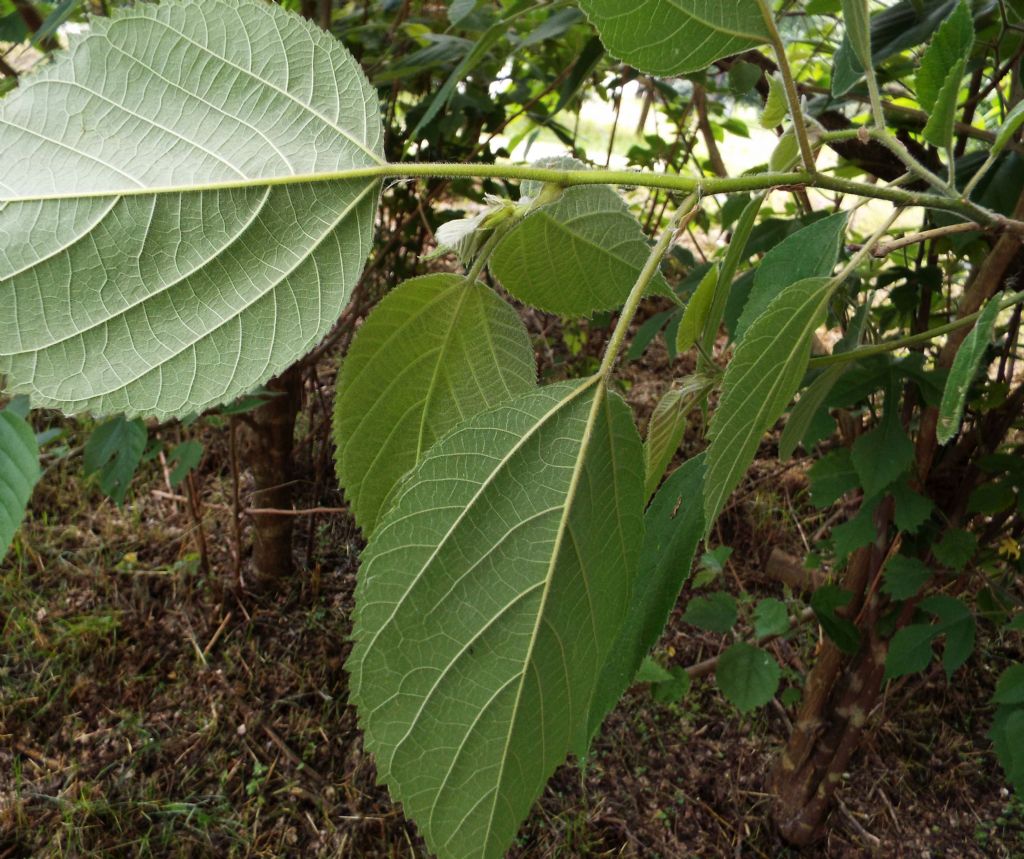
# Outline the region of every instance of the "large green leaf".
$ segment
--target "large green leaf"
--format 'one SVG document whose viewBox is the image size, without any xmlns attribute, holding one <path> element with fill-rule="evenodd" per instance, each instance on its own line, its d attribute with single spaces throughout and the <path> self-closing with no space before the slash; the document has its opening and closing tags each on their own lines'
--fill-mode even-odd
<svg viewBox="0 0 1024 859">
<path fill-rule="evenodd" d="M 525 327 L 513 308 L 487 287 L 453 274 L 435 274 L 410 280 L 392 291 L 372 312 L 356 336 L 340 371 L 333 426 L 337 448 L 337 472 L 359 525 L 368 535 L 374 528 L 390 490 L 436 440 L 462 420 L 536 386 L 536 364 Z"/>
<path fill-rule="evenodd" d="M 627 407 L 596 378 L 545 387 L 463 422 L 432 447 L 396 493 L 395 504 L 379 523 L 363 556 L 354 617 L 355 645 L 347 666 L 367 748 L 376 755 L 379 776 L 415 820 L 429 847 L 442 857 L 500 857 L 549 776 L 571 750 L 586 746 L 591 701 L 597 680 L 628 607 L 642 535 L 643 471 L 639 439 Z"/>
<path fill-rule="evenodd" d="M 958 349 L 944 389 L 939 413 L 937 439 L 942 444 L 948 443 L 959 431 L 970 387 L 978 374 L 982 360 L 991 341 L 995 325 L 1000 309 L 998 300 L 991 300 L 981 313 L 975 324 Z"/>
<path fill-rule="evenodd" d="M 12 391 L 30 394 L 36 405 L 81 411 L 182 415 L 232 400 L 288 366 L 330 329 L 349 297 L 370 248 L 382 150 L 377 98 L 349 53 L 331 36 L 274 4 L 245 0 L 169 0 L 158 5 L 144 4 L 111 19 L 93 18 L 91 30 L 74 41 L 70 50 L 0 103 L 0 149 L 5 153 L 5 172 L 0 181 L 0 308 L 0 366 Z M 364 177 L 304 182 L 299 177 L 361 170 Z"/>
<path fill-rule="evenodd" d="M 711 437 L 705 486 L 705 521 L 708 528 L 712 526 L 729 495 L 742 478 L 754 458 L 761 436 L 780 416 L 796 392 L 807 366 L 811 336 L 823 319 L 832 281 L 826 277 L 814 277 L 798 281 L 784 289 L 751 325 L 728 366 L 724 378 L 721 398 L 708 430 Z"/>
<path fill-rule="evenodd" d="M 0 412 L 0 561 L 6 552 L 23 517 L 34 486 L 40 475 L 37 443 L 31 428 L 21 416 L 7 409 Z"/>
<path fill-rule="evenodd" d="M 822 277 L 831 273 L 837 262 L 842 239 L 847 224 L 847 212 L 840 212 L 816 221 L 792 234 L 768 251 L 755 273 L 754 281 L 737 326 L 734 340 L 740 340 L 752 323 L 784 288 L 798 280 L 809 277 Z"/>
<path fill-rule="evenodd" d="M 702 70 L 718 59 L 756 47 L 768 41 L 768 29 L 757 3 L 752 0 L 579 0 L 579 4 L 598 31 L 609 53 L 644 72 L 657 75 L 674 75 Z"/>
<path fill-rule="evenodd" d="M 609 187 L 597 185 L 568 188 L 556 201 L 540 207 L 512 229 L 496 247 L 490 262 L 491 270 L 513 296 L 527 304 L 549 312 L 570 316 L 583 316 L 598 310 L 614 309 L 622 305 L 650 254 L 650 247 L 639 224 L 617 192 Z M 650 288 L 671 294 L 660 272 Z"/>
<path fill-rule="evenodd" d="M 705 528 L 701 502 L 704 473 L 704 454 L 687 461 L 668 478 L 653 500 L 645 516 L 645 533 L 633 594 L 624 623 L 605 664 L 591 708 L 590 735 L 596 732 L 605 716 L 614 706 L 633 680 L 644 658 L 661 636 L 682 587 L 690 575 L 694 555 Z"/>
</svg>

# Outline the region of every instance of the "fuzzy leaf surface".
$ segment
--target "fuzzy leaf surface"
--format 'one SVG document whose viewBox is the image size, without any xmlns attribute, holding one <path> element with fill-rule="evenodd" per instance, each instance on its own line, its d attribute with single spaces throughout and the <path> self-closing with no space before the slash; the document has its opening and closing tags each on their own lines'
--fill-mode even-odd
<svg viewBox="0 0 1024 859">
<path fill-rule="evenodd" d="M 768 41 L 768 30 L 757 4 L 751 0 L 579 0 L 579 4 L 597 30 L 609 53 L 642 71 L 656 75 L 671 75 L 700 71 L 718 59 L 754 48 Z"/>
<path fill-rule="evenodd" d="M 501 857 L 545 783 L 570 750 L 587 745 L 590 707 L 596 684 L 629 605 L 643 530 L 643 470 L 640 442 L 627 407 L 595 378 L 546 386 L 463 422 L 432 447 L 396 493 L 396 502 L 377 527 L 364 554 L 356 598 L 353 651 L 347 665 L 367 748 L 376 756 L 378 775 L 417 823 L 429 847 L 441 857 Z"/>
<path fill-rule="evenodd" d="M 964 339 L 957 352 L 944 389 L 939 413 L 937 437 L 940 444 L 946 444 L 959 432 L 968 395 L 972 384 L 978 373 L 986 351 L 990 343 L 999 311 L 999 302 L 995 299 L 987 304 L 968 335 Z"/>
<path fill-rule="evenodd" d="M 294 178 L 372 169 L 382 163 L 382 133 L 376 94 L 351 56 L 336 39 L 278 6 L 249 0 L 168 0 L 160 4 L 142 4 L 111 18 L 93 18 L 90 31 L 73 39 L 70 50 L 0 102 L 0 148 L 7 158 L 0 188 L 0 365 L 12 393 L 28 393 L 35 404 L 65 411 L 180 416 L 233 400 L 287 367 L 322 338 L 345 306 L 369 250 L 380 183 L 370 176 L 304 182 Z"/>
<path fill-rule="evenodd" d="M 720 402 L 711 420 L 705 495 L 705 521 L 708 528 L 712 526 L 728 497 L 742 478 L 754 458 L 761 436 L 780 416 L 798 389 L 808 362 L 811 336 L 822 320 L 830 291 L 830 278 L 818 277 L 797 281 L 783 290 L 755 320 L 738 346 L 725 374 Z"/>
<path fill-rule="evenodd" d="M 40 475 L 38 448 L 34 433 L 23 417 L 8 409 L 0 411 L 0 560 L 2 560 L 22 520 L 34 486 Z"/>
<path fill-rule="evenodd" d="M 556 200 L 537 209 L 511 230 L 496 247 L 490 262 L 491 270 L 513 296 L 527 304 L 549 312 L 569 316 L 584 316 L 599 310 L 613 309 L 622 305 L 650 254 L 650 247 L 639 224 L 617 192 L 606 185 L 570 187 Z M 668 295 L 672 293 L 660 272 L 650 288 Z"/>
<path fill-rule="evenodd" d="M 486 286 L 452 274 L 432 274 L 405 282 L 388 294 L 372 311 L 354 339 L 340 371 L 333 423 L 337 472 L 358 523 L 366 535 L 371 533 L 383 511 L 382 504 L 397 482 L 439 438 L 459 422 L 536 387 L 536 365 L 527 333 L 516 311 Z"/>
</svg>

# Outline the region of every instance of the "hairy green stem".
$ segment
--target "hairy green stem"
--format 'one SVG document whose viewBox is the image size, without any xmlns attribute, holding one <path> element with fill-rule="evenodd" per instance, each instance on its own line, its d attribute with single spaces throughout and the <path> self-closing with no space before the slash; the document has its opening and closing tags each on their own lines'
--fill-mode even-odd
<svg viewBox="0 0 1024 859">
<path fill-rule="evenodd" d="M 677 209 L 669 223 L 652 249 L 648 258 L 624 304 L 621 314 L 606 347 L 598 375 L 607 378 L 613 369 L 618 354 L 626 337 L 632 320 L 647 289 L 658 272 L 662 260 L 668 251 L 676 234 L 698 211 L 698 195 L 694 194 L 687 198 Z"/>
<path fill-rule="evenodd" d="M 468 270 L 466 276 L 466 280 L 470 283 L 475 283 L 486 266 L 489 259 L 495 247 L 508 231 L 508 224 L 502 224 L 495 228 L 492 233 L 486 240 L 475 258 L 472 265 Z"/>
<path fill-rule="evenodd" d="M 534 180 L 565 186 L 605 184 L 629 187 L 641 187 L 708 196 L 796 186 L 807 186 L 863 197 L 887 200 L 903 207 L 924 207 L 949 211 L 988 227 L 1009 228 L 1024 235 L 1024 223 L 1010 219 L 965 200 L 933 193 L 909 191 L 890 186 L 871 185 L 824 174 L 804 171 L 757 173 L 725 178 L 686 176 L 678 174 L 621 170 L 567 170 L 515 164 L 500 164 L 411 162 L 382 164 L 321 173 L 205 183 L 201 185 L 119 189 L 115 191 L 94 191 L 70 194 L 49 194 L 0 197 L 0 205 L 20 202 L 190 193 L 259 187 L 272 187 L 306 183 L 362 179 L 457 178 L 490 178 L 513 181 Z"/>
<path fill-rule="evenodd" d="M 809 361 L 809 368 L 818 368 L 834 364 L 847 362 L 882 354 L 926 342 L 972 324 L 980 317 L 982 311 L 980 310 L 961 318 L 921 333 L 896 340 L 865 346 L 845 352 L 816 357 Z M 1024 291 L 1011 294 L 1000 302 L 1000 309 L 1002 310 L 1024 301 Z"/>
<path fill-rule="evenodd" d="M 794 132 L 799 144 L 802 160 L 806 170 L 812 174 L 816 172 L 814 155 L 801 107 L 800 96 L 791 70 L 783 41 L 775 21 L 774 15 L 768 0 L 756 0 L 763 18 L 782 78 L 790 109 Z"/>
</svg>

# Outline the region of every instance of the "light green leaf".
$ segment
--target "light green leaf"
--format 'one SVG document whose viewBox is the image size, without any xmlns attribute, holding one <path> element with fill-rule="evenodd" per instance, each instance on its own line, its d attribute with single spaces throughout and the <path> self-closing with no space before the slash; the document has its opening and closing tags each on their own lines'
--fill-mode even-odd
<svg viewBox="0 0 1024 859">
<path fill-rule="evenodd" d="M 650 255 L 650 247 L 638 222 L 619 195 L 611 187 L 595 185 L 568 188 L 558 199 L 535 210 L 511 230 L 496 247 L 490 262 L 491 270 L 509 292 L 520 301 L 546 311 L 568 316 L 581 316 L 621 306 Z M 666 293 L 671 291 L 659 272 L 651 289 Z"/>
<path fill-rule="evenodd" d="M 846 38 L 859 61 L 862 69 L 872 68 L 872 58 L 870 32 L 870 23 L 867 0 L 843 0 L 842 7 Z"/>
<path fill-rule="evenodd" d="M 782 635 L 789 631 L 790 626 L 788 610 L 784 602 L 774 598 L 767 598 L 759 601 L 755 609 L 753 617 L 756 637 L 760 638 Z"/>
<path fill-rule="evenodd" d="M 704 456 L 700 455 L 687 461 L 670 476 L 653 500 L 645 516 L 645 533 L 634 590 L 625 620 L 604 666 L 592 703 L 589 732 L 591 737 L 632 681 L 642 661 L 660 637 L 679 596 L 680 589 L 689 577 L 696 549 L 704 531 L 703 514 L 700 502 L 703 486 Z"/>
<path fill-rule="evenodd" d="M 930 116 L 924 131 L 924 138 L 939 148 L 948 148 L 952 138 L 960 82 L 972 49 L 974 38 L 973 18 L 967 0 L 961 0 L 952 13 L 937 30 L 928 48 L 922 57 L 916 80 L 917 97 L 922 107 Z"/>
<path fill-rule="evenodd" d="M 418 826 L 430 849 L 443 858 L 501 857 L 548 778 L 570 750 L 585 748 L 589 735 L 590 706 L 598 678 L 629 606 L 642 534 L 643 481 L 640 442 L 627 407 L 596 378 L 547 386 L 464 422 L 433 446 L 398 490 L 394 505 L 377 527 L 365 551 L 356 594 L 354 648 L 347 664 L 367 748 L 376 756 L 378 774 Z"/>
<path fill-rule="evenodd" d="M 776 73 L 768 78 L 769 92 L 760 120 L 761 127 L 768 129 L 773 129 L 779 126 L 787 116 L 789 107 L 784 85 L 780 74 Z"/>
<path fill-rule="evenodd" d="M 382 505 L 396 483 L 439 438 L 458 423 L 536 386 L 536 365 L 527 332 L 516 311 L 486 286 L 452 274 L 432 274 L 405 282 L 388 294 L 372 311 L 354 339 L 339 374 L 333 424 L 337 472 L 356 519 L 365 534 L 371 534 L 383 510 Z"/>
<path fill-rule="evenodd" d="M 1010 143 L 1024 122 L 1024 100 L 1016 104 L 1007 115 L 997 134 L 989 154 L 989 158 L 994 158 Z"/>
<path fill-rule="evenodd" d="M 0 562 L 6 552 L 22 520 L 34 487 L 40 475 L 37 444 L 34 433 L 24 418 L 9 409 L 0 411 Z"/>
<path fill-rule="evenodd" d="M 451 0 L 448 10 L 448 16 L 449 20 L 453 26 L 457 26 L 474 11 L 480 0 Z"/>
<path fill-rule="evenodd" d="M 828 395 L 839 379 L 849 367 L 849 363 L 834 364 L 823 372 L 801 394 L 795 406 L 791 411 L 780 438 L 779 447 L 779 460 L 787 460 L 792 456 L 797 446 L 804 440 Z"/>
<path fill-rule="evenodd" d="M 947 444 L 959 431 L 967 399 L 972 383 L 977 376 L 986 351 L 992 339 L 994 329 L 1000 309 L 998 300 L 991 300 L 984 308 L 971 331 L 964 339 L 956 353 L 944 390 L 939 412 L 937 437 L 940 444 Z"/>
<path fill-rule="evenodd" d="M 743 713 L 747 713 L 769 702 L 777 691 L 781 677 L 781 668 L 769 654 L 757 647 L 743 642 L 732 644 L 721 656 L 716 669 L 716 680 L 725 697 Z"/>
<path fill-rule="evenodd" d="M 382 163 L 382 133 L 376 95 L 351 56 L 334 38 L 279 6 L 250 0 L 168 0 L 160 4 L 141 4 L 113 18 L 93 18 L 90 31 L 74 39 L 68 55 L 47 66 L 0 103 L 0 148 L 7 156 L 0 192 L 0 306 L 15 309 L 0 318 L 0 373 L 7 373 L 11 392 L 30 394 L 34 404 L 69 411 L 180 416 L 233 400 L 282 370 L 320 340 L 345 306 L 370 247 L 379 184 L 370 174 Z M 353 178 L 300 182 L 294 177 L 351 171 Z"/>
<path fill-rule="evenodd" d="M 97 426 L 90 434 L 83 451 L 84 472 L 87 476 L 98 473 L 100 489 L 119 506 L 123 505 L 128 488 L 142 459 L 148 437 L 147 429 L 141 420 L 128 420 L 122 415 L 118 415 Z"/>
<path fill-rule="evenodd" d="M 822 277 L 831 274 L 838 260 L 839 252 L 847 221 L 847 212 L 840 212 L 816 221 L 792 234 L 770 250 L 757 268 L 753 284 L 739 321 L 734 338 L 738 342 L 753 322 L 785 287 L 803 278 Z"/>
<path fill-rule="evenodd" d="M 769 32 L 757 4 L 751 0 L 579 0 L 579 4 L 597 30 L 610 54 L 646 73 L 667 76 L 702 70 L 718 59 L 754 48 L 768 41 Z"/>
<path fill-rule="evenodd" d="M 720 402 L 711 420 L 705 499 L 705 526 L 712 526 L 727 499 L 754 459 L 761 436 L 780 416 L 798 389 L 808 362 L 811 336 L 823 319 L 832 281 L 828 278 L 809 278 L 794 283 L 781 292 L 751 325 L 726 370 Z"/>
<path fill-rule="evenodd" d="M 689 413 L 708 391 L 708 381 L 696 376 L 691 376 L 684 380 L 681 386 L 672 388 L 662 397 L 651 416 L 644 446 L 645 476 L 645 498 L 650 498 L 654 493 L 682 440 L 686 430 Z"/>
<path fill-rule="evenodd" d="M 701 280 L 686 306 L 676 334 L 676 353 L 680 354 L 690 349 L 702 334 L 706 325 L 718 284 L 719 266 L 712 266 Z"/>
</svg>

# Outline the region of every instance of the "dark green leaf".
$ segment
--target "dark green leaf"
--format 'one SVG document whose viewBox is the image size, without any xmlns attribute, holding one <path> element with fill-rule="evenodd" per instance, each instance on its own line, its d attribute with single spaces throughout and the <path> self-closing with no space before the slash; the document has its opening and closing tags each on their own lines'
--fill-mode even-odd
<svg viewBox="0 0 1024 859">
<path fill-rule="evenodd" d="M 914 446 L 901 426 L 897 413 L 893 411 L 885 417 L 879 426 L 857 438 L 852 448 L 851 457 L 866 497 L 873 497 L 888 487 L 909 469 L 914 459 Z"/>
<path fill-rule="evenodd" d="M 0 412 L 0 560 L 1 562 L 21 522 L 35 485 L 40 475 L 37 441 L 31 427 L 23 417 L 8 407 Z"/>
<path fill-rule="evenodd" d="M 1001 674 L 997 682 L 995 691 L 991 701 L 996 704 L 1024 704 L 1024 664 L 1018 663 L 1007 667 Z"/>
<path fill-rule="evenodd" d="M 695 597 L 688 602 L 682 617 L 683 621 L 706 631 L 721 633 L 727 632 L 735 625 L 738 615 L 736 603 L 733 597 L 727 593 L 719 591 L 704 597 Z"/>
<path fill-rule="evenodd" d="M 932 572 L 923 561 L 915 557 L 898 554 L 889 559 L 885 567 L 884 582 L 880 591 L 898 600 L 906 600 L 916 595 L 932 576 Z"/>
<path fill-rule="evenodd" d="M 978 542 L 977 538 L 973 533 L 958 529 L 951 529 L 945 533 L 939 543 L 933 546 L 932 551 L 938 561 L 944 565 L 958 572 L 962 571 L 976 554 Z"/>
<path fill-rule="evenodd" d="M 894 520 L 898 529 L 909 534 L 916 533 L 923 524 L 929 520 L 934 509 L 934 501 L 918 493 L 911 488 L 906 479 L 894 483 L 890 490 L 895 503 Z"/>
<path fill-rule="evenodd" d="M 944 391 L 940 408 L 937 437 L 940 444 L 948 443 L 959 431 L 968 394 L 990 342 L 999 310 L 999 300 L 990 300 L 957 351 Z"/>
<path fill-rule="evenodd" d="M 832 584 L 825 584 L 815 590 L 811 598 L 811 608 L 826 634 L 843 652 L 850 654 L 856 653 L 860 646 L 860 634 L 852 620 L 837 615 L 837 610 L 848 604 L 852 598 L 852 593 Z"/>
<path fill-rule="evenodd" d="M 790 458 L 799 444 L 805 440 L 816 418 L 820 415 L 822 406 L 834 386 L 849 367 L 848 362 L 833 365 L 823 372 L 801 393 L 795 406 L 791 411 L 780 438 L 779 447 L 779 460 L 786 460 Z"/>
<path fill-rule="evenodd" d="M 781 670 L 773 658 L 761 649 L 743 642 L 738 642 L 729 647 L 720 657 L 716 670 L 716 680 L 725 697 L 743 713 L 747 713 L 769 702 L 777 691 L 781 676 Z"/>
<path fill-rule="evenodd" d="M 145 424 L 140 420 L 126 420 L 123 415 L 119 415 L 94 428 L 83 450 L 84 469 L 86 476 L 98 473 L 100 489 L 119 506 L 123 505 L 128 488 L 142 458 L 146 445 L 148 434 Z"/>
<path fill-rule="evenodd" d="M 169 476 L 169 480 L 172 487 L 178 487 L 191 471 L 199 465 L 203 454 L 203 445 L 195 439 L 184 442 L 175 447 L 168 457 L 168 463 L 175 465 Z"/>
<path fill-rule="evenodd" d="M 856 515 L 851 519 L 837 526 L 832 529 L 832 538 L 837 559 L 845 558 L 854 551 L 873 542 L 877 536 L 877 527 L 874 520 L 874 514 L 879 502 L 879 498 L 864 498 Z"/>
<path fill-rule="evenodd" d="M 997 757 L 1006 774 L 1007 780 L 1018 793 L 1024 793 L 1024 708 L 1016 707 L 1001 707 L 997 710 L 993 723 L 993 727 L 990 734 Z"/>
<path fill-rule="evenodd" d="M 830 452 L 813 464 L 808 473 L 811 483 L 810 495 L 812 503 L 819 508 L 825 508 L 835 503 L 846 493 L 860 487 L 858 474 L 853 464 L 850 449 L 843 447 Z"/>
<path fill-rule="evenodd" d="M 644 518 L 645 532 L 633 591 L 621 629 L 602 670 L 591 706 L 590 735 L 595 733 L 604 717 L 615 705 L 632 680 L 644 658 L 660 637 L 683 584 L 689 577 L 696 548 L 703 533 L 702 490 L 704 455 L 687 461 L 668 478 L 652 501 Z"/>
<path fill-rule="evenodd" d="M 885 679 L 892 679 L 922 671 L 929 665 L 933 656 L 932 642 L 937 633 L 936 629 L 930 624 L 915 624 L 899 629 L 890 641 L 886 660 Z"/>
<path fill-rule="evenodd" d="M 943 666 L 948 679 L 970 656 L 975 647 L 976 625 L 974 616 L 961 600 L 942 594 L 936 594 L 920 602 L 920 607 L 938 618 L 937 634 L 945 634 L 945 642 L 943 654 Z"/>
<path fill-rule="evenodd" d="M 918 100 L 929 117 L 923 136 L 936 147 L 948 148 L 952 138 L 960 81 L 974 41 L 974 31 L 972 15 L 966 0 L 962 0 L 939 28 L 922 58 L 916 80 Z"/>
</svg>

